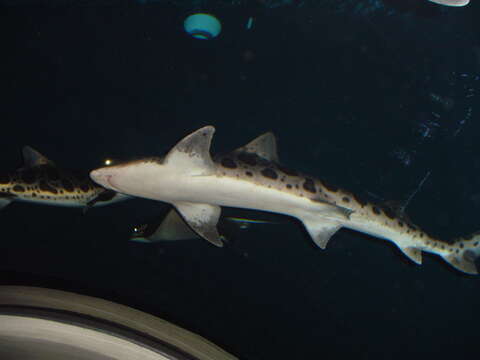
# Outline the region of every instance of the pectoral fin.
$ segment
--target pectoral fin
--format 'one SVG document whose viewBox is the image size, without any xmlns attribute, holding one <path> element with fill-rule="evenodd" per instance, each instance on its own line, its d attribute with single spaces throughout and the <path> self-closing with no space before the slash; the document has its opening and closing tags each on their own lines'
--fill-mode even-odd
<svg viewBox="0 0 480 360">
<path fill-rule="evenodd" d="M 215 205 L 183 202 L 173 204 L 179 213 L 192 230 L 205 239 L 218 247 L 222 247 L 223 243 L 217 229 L 217 224 L 220 216 L 221 210 L 219 206 Z"/>
</svg>

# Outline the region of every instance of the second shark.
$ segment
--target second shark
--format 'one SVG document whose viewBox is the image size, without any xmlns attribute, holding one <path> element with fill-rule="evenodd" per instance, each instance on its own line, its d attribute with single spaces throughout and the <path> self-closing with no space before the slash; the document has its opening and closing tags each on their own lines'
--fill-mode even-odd
<svg viewBox="0 0 480 360">
<path fill-rule="evenodd" d="M 25 146 L 23 150 L 24 166 L 13 172 L 0 174 L 0 209 L 15 201 L 28 202 L 47 205 L 70 207 L 80 207 L 85 210 L 94 206 L 108 205 L 129 198 L 129 197 L 104 188 L 96 184 L 88 177 L 88 173 L 80 174 L 61 169 L 46 157 L 29 146 Z"/>
</svg>

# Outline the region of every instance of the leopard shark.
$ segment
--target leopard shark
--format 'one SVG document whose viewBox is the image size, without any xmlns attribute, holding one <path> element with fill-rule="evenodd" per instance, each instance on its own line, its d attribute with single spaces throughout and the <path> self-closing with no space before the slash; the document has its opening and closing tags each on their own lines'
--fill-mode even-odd
<svg viewBox="0 0 480 360">
<path fill-rule="evenodd" d="M 89 178 L 88 173 L 78 175 L 58 167 L 50 160 L 39 152 L 28 146 L 22 148 L 24 166 L 13 172 L 6 172 L 0 173 L 0 209 L 15 201 L 28 202 L 47 205 L 73 207 L 80 207 L 85 210 L 91 207 L 111 204 L 129 198 L 129 196 L 123 195 L 97 185 Z"/>
<path fill-rule="evenodd" d="M 434 238 L 412 223 L 404 216 L 386 207 L 365 201 L 352 193 L 327 182 L 285 167 L 279 161 L 275 136 L 269 132 L 230 153 L 211 158 L 210 149 L 215 127 L 205 126 L 182 139 L 163 157 L 150 157 L 126 162 L 93 170 L 90 174 L 93 181 L 106 188 L 123 194 L 166 202 L 173 205 L 183 219 L 195 233 L 217 246 L 223 246 L 217 227 L 222 206 L 266 211 L 295 217 L 301 221 L 313 240 L 320 248 L 325 249 L 331 237 L 341 228 L 347 228 L 393 242 L 415 264 L 422 264 L 422 251 L 438 255 L 455 268 L 467 274 L 478 274 L 476 261 L 480 255 L 480 233 L 450 241 Z"/>
</svg>

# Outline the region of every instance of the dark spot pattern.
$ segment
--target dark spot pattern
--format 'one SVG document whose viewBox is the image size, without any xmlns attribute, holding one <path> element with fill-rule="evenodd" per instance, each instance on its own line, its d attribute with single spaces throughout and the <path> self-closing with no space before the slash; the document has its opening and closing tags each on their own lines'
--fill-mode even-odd
<svg viewBox="0 0 480 360">
<path fill-rule="evenodd" d="M 39 186 L 40 190 L 44 191 L 45 192 L 54 193 L 52 194 L 57 194 L 57 190 L 53 187 L 49 185 L 46 181 L 42 180 L 41 182 L 40 180 Z"/>
<path fill-rule="evenodd" d="M 253 177 L 253 173 L 250 171 L 246 171 L 245 174 L 250 177 Z"/>
<path fill-rule="evenodd" d="M 314 182 L 311 178 L 306 178 L 303 184 L 303 188 L 307 191 L 311 193 L 316 193 L 316 190 Z"/>
<path fill-rule="evenodd" d="M 390 208 L 386 207 L 382 209 L 385 214 L 388 218 L 393 219 L 397 216 L 395 214 Z"/>
<path fill-rule="evenodd" d="M 345 195 L 342 199 L 343 202 L 348 203 L 350 202 L 350 198 L 346 196 Z"/>
<path fill-rule="evenodd" d="M 237 165 L 233 159 L 226 157 L 221 159 L 221 165 L 226 168 L 233 169 L 237 168 Z"/>
<path fill-rule="evenodd" d="M 291 176 L 298 176 L 298 172 L 292 169 L 285 167 L 281 165 L 277 165 L 278 170 L 279 170 L 285 174 Z"/>
<path fill-rule="evenodd" d="M 291 190 L 292 186 L 291 184 L 287 184 L 286 186 L 289 190 L 290 188 Z"/>
<path fill-rule="evenodd" d="M 364 199 L 355 194 L 353 194 L 353 196 L 356 202 L 360 204 L 363 208 L 366 204 L 367 205 L 368 202 Z"/>
<path fill-rule="evenodd" d="M 241 153 L 239 154 L 238 155 L 238 159 L 242 162 L 246 164 L 251 166 L 255 166 L 257 163 L 258 157 L 256 154 L 250 153 Z"/>
<path fill-rule="evenodd" d="M 69 192 L 73 192 L 74 191 L 74 187 L 71 181 L 67 179 L 62 179 L 61 183 L 65 191 Z"/>
<path fill-rule="evenodd" d="M 377 214 L 375 215 L 380 215 L 381 213 L 381 211 L 379 207 L 375 206 L 373 206 L 372 209 L 373 213 Z"/>
<path fill-rule="evenodd" d="M 278 178 L 278 175 L 276 171 L 270 168 L 264 168 L 261 172 L 262 175 L 267 178 L 274 179 L 274 180 Z"/>
<path fill-rule="evenodd" d="M 17 186 L 16 184 L 13 188 L 13 191 L 18 192 L 25 192 L 25 188 L 22 186 L 17 184 Z"/>
<path fill-rule="evenodd" d="M 322 183 L 325 188 L 331 192 L 336 192 L 340 189 L 338 187 L 332 184 L 326 182 L 322 180 Z"/>
<path fill-rule="evenodd" d="M 81 191 L 85 192 L 85 193 L 89 191 L 90 188 L 88 183 L 84 182 L 85 183 L 80 184 L 80 187 Z"/>
</svg>

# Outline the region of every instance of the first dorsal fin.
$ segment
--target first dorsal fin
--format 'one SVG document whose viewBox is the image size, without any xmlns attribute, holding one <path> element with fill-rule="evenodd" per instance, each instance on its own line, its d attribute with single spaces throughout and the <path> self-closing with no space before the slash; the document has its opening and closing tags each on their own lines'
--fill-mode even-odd
<svg viewBox="0 0 480 360">
<path fill-rule="evenodd" d="M 29 146 L 24 146 L 22 150 L 23 157 L 24 161 L 26 167 L 32 167 L 44 165 L 49 165 L 54 166 L 54 163 L 36 150 Z"/>
<path fill-rule="evenodd" d="M 268 132 L 262 135 L 261 135 L 253 140 L 247 144 L 235 150 L 237 152 L 243 152 L 254 153 L 263 158 L 270 161 L 277 162 L 279 161 L 278 157 L 276 140 L 275 136 L 272 132 Z"/>
<path fill-rule="evenodd" d="M 208 175 L 215 172 L 215 166 L 210 155 L 210 148 L 211 142 L 215 129 L 213 126 L 206 126 L 185 137 L 170 150 L 165 159 L 165 165 L 168 165 L 172 164 L 178 171 L 192 175 Z"/>
</svg>

